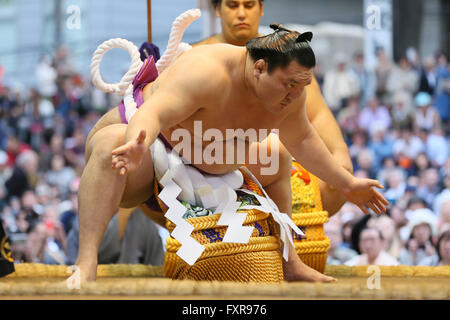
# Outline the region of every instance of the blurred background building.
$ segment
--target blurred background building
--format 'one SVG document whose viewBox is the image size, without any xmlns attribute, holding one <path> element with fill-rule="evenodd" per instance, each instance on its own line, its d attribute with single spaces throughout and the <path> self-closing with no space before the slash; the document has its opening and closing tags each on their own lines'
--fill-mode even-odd
<svg viewBox="0 0 450 320">
<path fill-rule="evenodd" d="M 65 46 L 71 53 L 72 61 L 84 75 L 88 75 L 88 68 L 92 54 L 99 44 L 108 39 L 118 37 L 126 38 L 138 46 L 147 39 L 146 0 L 121 1 L 117 0 L 0 0 L 0 63 L 5 69 L 4 81 L 9 82 L 13 85 L 31 85 L 37 80 L 29 74 L 45 55 L 50 55 L 58 48 Z M 338 1 L 330 0 L 267 0 L 263 2 L 267 11 L 261 21 L 262 26 L 261 31 L 266 32 L 270 23 L 275 22 L 291 25 L 303 25 L 315 31 L 314 46 L 325 70 L 332 66 L 326 61 L 330 52 L 342 51 L 350 55 L 356 51 L 363 49 L 363 38 L 366 31 L 365 12 L 369 4 L 386 3 L 392 8 L 387 12 L 382 13 L 382 24 L 392 25 L 392 58 L 396 59 L 409 47 L 416 47 L 420 56 L 426 56 L 440 50 L 446 52 L 450 45 L 448 33 L 450 2 L 443 0 L 342 0 Z M 152 13 L 153 42 L 163 51 L 166 46 L 171 25 L 176 16 L 188 9 L 199 7 L 203 9 L 203 17 L 188 28 L 184 38 L 185 42 L 195 42 L 219 29 L 214 25 L 215 17 L 208 0 L 152 0 Z M 118 81 L 128 65 L 128 54 L 120 50 L 113 50 L 106 56 L 102 66 L 102 73 L 106 81 Z"/>
</svg>

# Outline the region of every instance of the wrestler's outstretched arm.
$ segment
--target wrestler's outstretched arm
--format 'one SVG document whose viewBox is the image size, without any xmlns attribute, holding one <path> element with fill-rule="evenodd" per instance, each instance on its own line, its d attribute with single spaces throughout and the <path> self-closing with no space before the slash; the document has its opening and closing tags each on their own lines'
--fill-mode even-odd
<svg viewBox="0 0 450 320">
<path fill-rule="evenodd" d="M 280 140 L 296 160 L 309 171 L 328 183 L 341 190 L 347 200 L 357 205 L 364 213 L 369 214 L 368 207 L 378 214 L 386 211 L 386 206 L 388 202 L 374 187 L 382 189 L 383 187 L 379 181 L 370 179 L 364 179 L 356 178 L 335 161 L 323 142 L 308 120 L 305 108 L 306 92 L 304 88 L 299 98 L 294 100 L 295 107 L 280 126 Z"/>
<path fill-rule="evenodd" d="M 316 79 L 313 76 L 311 84 L 304 88 L 307 92 L 306 101 L 306 110 L 308 118 L 313 126 L 328 149 L 336 162 L 349 172 L 353 174 L 353 168 L 347 145 L 342 135 L 339 125 L 328 107 L 321 93 L 321 91 Z M 339 210 L 346 200 L 341 191 L 328 184 L 322 180 L 318 180 L 321 192 L 322 202 L 324 210 L 328 211 L 330 217 Z"/>
<path fill-rule="evenodd" d="M 112 151 L 112 167 L 119 170 L 122 175 L 139 167 L 142 162 L 145 153 L 156 138 L 160 131 L 171 127 L 182 122 L 209 103 L 216 92 L 220 92 L 220 88 L 223 87 L 222 78 L 216 71 L 215 77 L 211 75 L 211 70 L 217 69 L 213 62 L 209 62 L 192 56 L 179 58 L 171 68 L 165 71 L 165 77 L 160 83 L 159 87 L 141 106 L 130 120 L 126 132 L 125 143 L 121 146 Z"/>
</svg>

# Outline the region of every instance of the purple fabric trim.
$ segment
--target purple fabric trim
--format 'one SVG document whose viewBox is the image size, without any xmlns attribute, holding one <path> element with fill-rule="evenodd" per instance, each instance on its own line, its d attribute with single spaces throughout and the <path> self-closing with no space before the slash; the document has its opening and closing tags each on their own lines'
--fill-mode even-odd
<svg viewBox="0 0 450 320">
<path fill-rule="evenodd" d="M 135 77 L 132 83 L 133 87 L 133 96 L 138 108 L 144 103 L 143 97 L 143 90 L 145 86 L 153 81 L 158 77 L 158 73 L 153 56 L 151 56 L 145 60 L 141 68 Z M 119 106 L 119 112 L 123 123 L 128 124 L 125 111 L 124 101 L 122 100 Z"/>
<path fill-rule="evenodd" d="M 122 122 L 122 123 L 127 124 L 128 124 L 128 121 L 127 121 L 125 113 L 125 108 L 123 100 L 119 105 L 119 111 Z"/>
</svg>

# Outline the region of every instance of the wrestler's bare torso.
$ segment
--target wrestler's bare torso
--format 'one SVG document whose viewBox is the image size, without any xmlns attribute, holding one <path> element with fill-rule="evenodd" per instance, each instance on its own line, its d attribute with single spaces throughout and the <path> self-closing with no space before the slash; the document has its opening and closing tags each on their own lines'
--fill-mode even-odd
<svg viewBox="0 0 450 320">
<path fill-rule="evenodd" d="M 230 164 L 226 159 L 227 148 L 233 146 L 233 155 L 238 155 L 238 146 L 243 144 L 226 142 L 226 129 L 242 129 L 244 132 L 249 129 L 253 129 L 257 132 L 261 129 L 266 129 L 267 134 L 274 128 L 278 128 L 285 118 L 292 112 L 293 108 L 299 108 L 299 102 L 305 99 L 297 99 L 286 106 L 279 106 L 270 111 L 265 109 L 252 91 L 246 84 L 244 78 L 244 65 L 246 49 L 226 44 L 218 44 L 216 45 L 200 46 L 191 50 L 180 57 L 153 82 L 145 86 L 143 93 L 144 103 L 149 101 L 151 106 L 152 97 L 157 94 L 159 90 L 171 90 L 174 94 L 186 90 L 185 86 L 192 88 L 192 81 L 190 75 L 201 73 L 200 78 L 207 79 L 220 83 L 220 90 L 211 93 L 211 97 L 203 101 L 197 110 L 187 118 L 168 128 L 162 128 L 161 133 L 172 146 L 176 146 L 180 141 L 171 139 L 173 132 L 178 129 L 188 130 L 191 136 L 191 156 L 201 144 L 193 142 L 195 137 L 201 140 L 202 154 L 205 147 L 211 144 L 211 141 L 203 141 L 202 137 L 195 136 L 194 121 L 201 121 L 202 133 L 211 128 L 218 129 L 221 133 L 223 138 L 218 138 L 215 143 L 223 143 L 223 161 L 218 164 L 194 163 L 197 168 L 212 174 L 222 174 L 237 169 L 243 163 L 236 163 Z M 96 126 L 93 131 L 98 130 L 106 124 L 121 123 L 117 106 L 105 115 Z M 201 90 L 210 90 L 208 83 L 197 83 L 193 85 Z M 248 155 L 250 144 L 247 140 L 245 144 L 245 154 Z M 182 72 L 184 80 L 180 81 L 174 74 L 179 75 Z M 181 114 L 183 105 L 179 105 Z M 258 136 L 259 141 L 265 136 Z"/>
</svg>

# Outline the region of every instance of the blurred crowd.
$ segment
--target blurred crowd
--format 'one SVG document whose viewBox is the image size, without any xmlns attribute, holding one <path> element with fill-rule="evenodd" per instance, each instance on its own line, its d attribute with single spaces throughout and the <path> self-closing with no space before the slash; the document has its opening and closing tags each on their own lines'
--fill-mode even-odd
<svg viewBox="0 0 450 320">
<path fill-rule="evenodd" d="M 365 216 L 357 207 L 347 203 L 325 226 L 326 233 L 331 240 L 328 264 L 390 264 L 427 265 L 450 264 L 450 161 L 448 157 L 450 129 L 450 71 L 446 56 L 442 53 L 420 60 L 415 49 L 410 49 L 396 62 L 391 61 L 381 48 L 377 53 L 378 63 L 373 73 L 364 68 L 364 55 L 356 54 L 350 58 L 340 53 L 334 54 L 335 68 L 322 75 L 317 67 L 316 76 L 326 101 L 339 123 L 350 150 L 356 176 L 378 179 L 385 185 L 384 195 L 391 203 L 386 216 Z M 118 104 L 118 97 L 102 93 L 90 85 L 89 79 L 83 78 L 70 61 L 70 52 L 65 48 L 59 48 L 52 57 L 44 57 L 31 77 L 35 76 L 37 86 L 28 90 L 14 90 L 0 85 L 0 217 L 11 242 L 11 249 L 16 262 L 39 262 L 51 264 L 69 264 L 67 239 L 77 230 L 77 191 L 84 164 L 84 142 L 90 130 L 103 113 Z"/>
<path fill-rule="evenodd" d="M 324 228 L 331 241 L 328 264 L 365 265 L 369 264 L 388 265 L 450 265 L 450 161 L 448 156 L 450 143 L 450 73 L 447 58 L 443 52 L 420 59 L 415 49 L 411 48 L 395 62 L 390 60 L 382 48 L 377 51 L 377 64 L 372 73 L 364 68 L 364 55 L 358 52 L 351 58 L 339 53 L 334 56 L 335 68 L 323 74 L 315 74 L 322 85 L 323 95 L 339 124 L 349 147 L 355 176 L 379 180 L 386 187 L 382 192 L 390 203 L 387 214 L 382 216 L 366 216 L 354 205 L 346 203 Z"/>
</svg>

